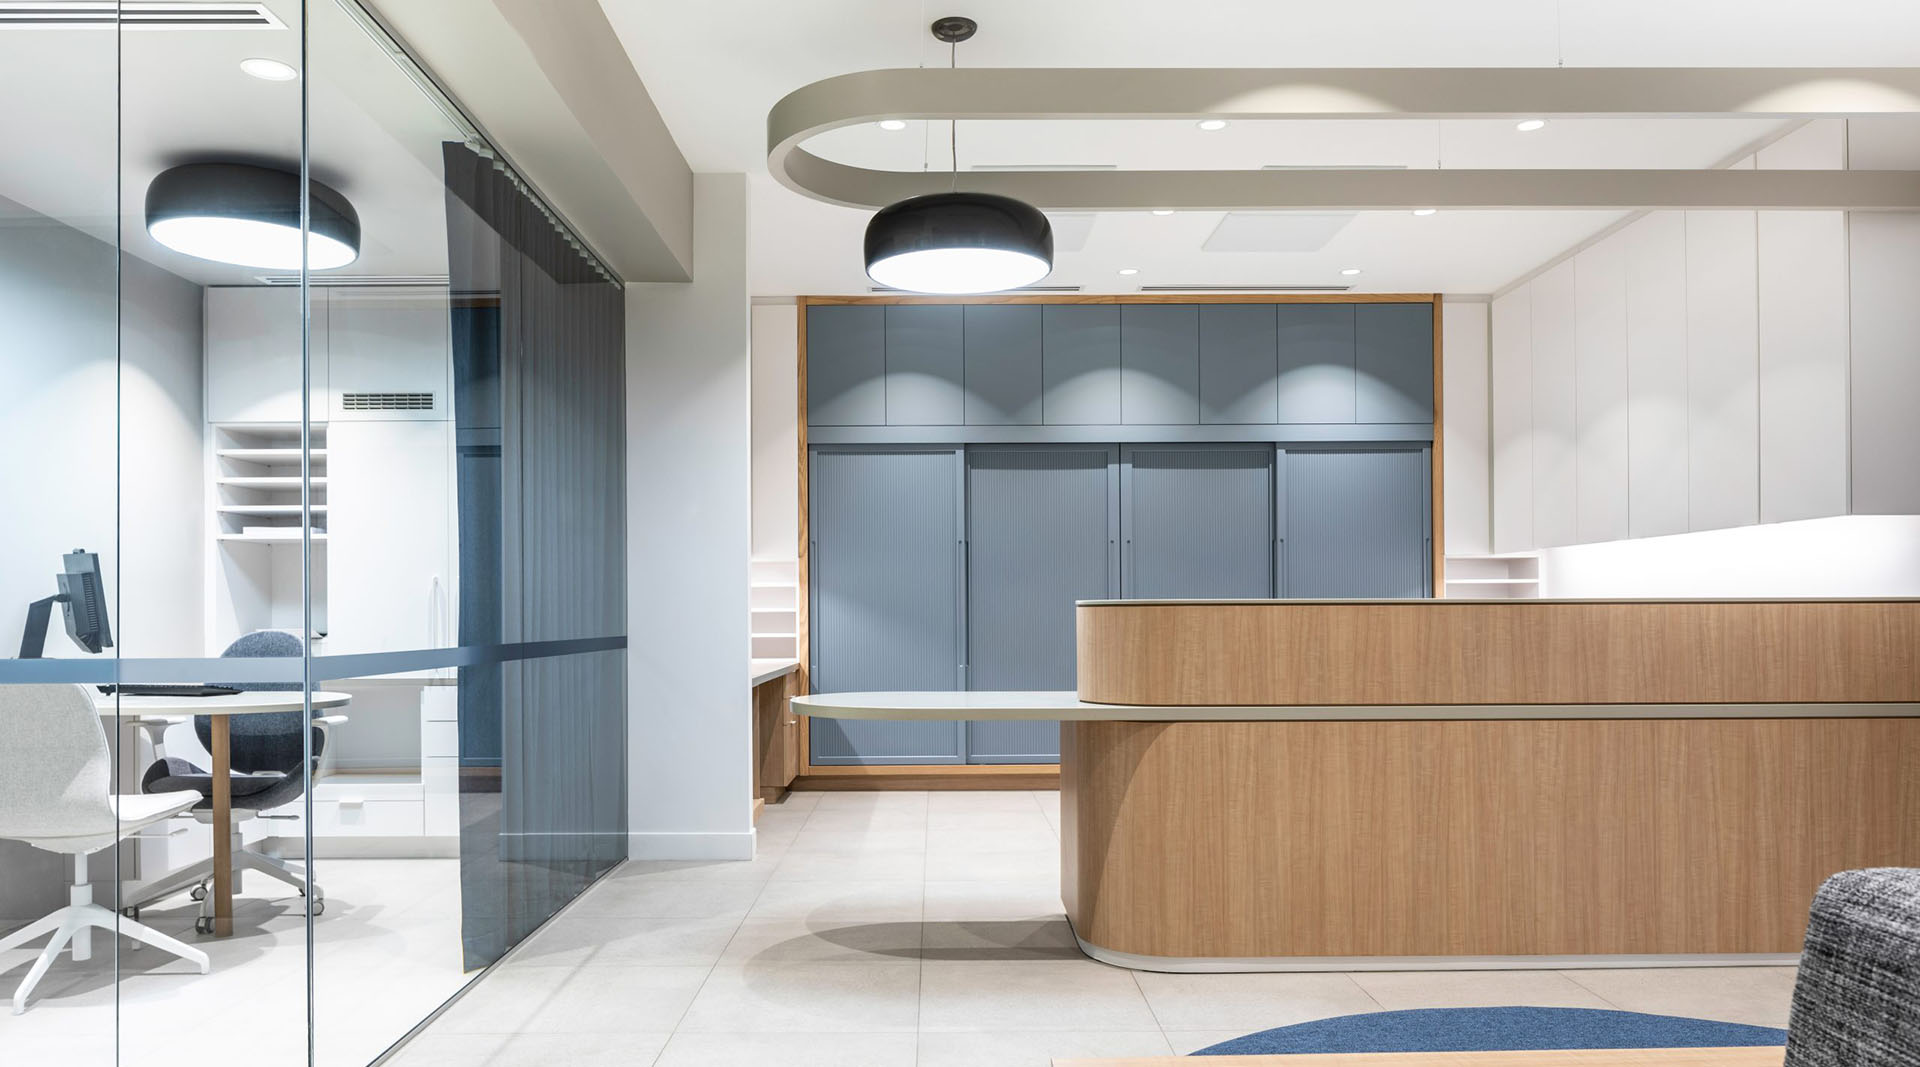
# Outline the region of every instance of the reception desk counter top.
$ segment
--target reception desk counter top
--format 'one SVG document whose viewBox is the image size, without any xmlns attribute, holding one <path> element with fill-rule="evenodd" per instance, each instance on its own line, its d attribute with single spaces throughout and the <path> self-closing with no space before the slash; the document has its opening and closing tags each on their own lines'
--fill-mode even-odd
<svg viewBox="0 0 1920 1067">
<path fill-rule="evenodd" d="M 1638 719 L 1695 719 L 1920 717 L 1920 703 L 1833 704 L 1829 703 L 1663 705 L 1631 704 L 1465 705 L 1137 705 L 1096 703 L 1080 700 L 1075 692 L 1063 691 L 888 691 L 813 694 L 792 699 L 797 713 L 836 719 L 928 721 L 956 720 L 993 721 L 1227 722 Z"/>
</svg>

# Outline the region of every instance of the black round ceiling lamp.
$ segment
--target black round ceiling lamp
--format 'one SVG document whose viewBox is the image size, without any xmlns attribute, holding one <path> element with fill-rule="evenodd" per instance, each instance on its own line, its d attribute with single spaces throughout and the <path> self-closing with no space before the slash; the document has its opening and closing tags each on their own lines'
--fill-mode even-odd
<svg viewBox="0 0 1920 1067">
<path fill-rule="evenodd" d="M 1053 244 L 1050 224 L 1041 211 L 1015 198 L 989 194 L 954 191 L 913 197 L 890 205 L 875 214 L 866 229 L 864 247 L 867 275 L 880 285 L 906 291 L 945 295 L 990 293 L 1030 285 L 1046 277 L 1052 268 Z M 973 36 L 978 25 L 970 18 L 951 16 L 934 21 L 930 29 L 935 38 L 952 46 Z M 957 151 L 953 178 L 957 184 Z"/>
<path fill-rule="evenodd" d="M 183 254 L 212 261 L 273 270 L 299 270 L 302 264 L 299 174 L 273 168 L 237 163 L 197 163 L 172 167 L 154 178 L 147 189 L 145 207 L 148 232 L 158 243 Z M 307 268 L 318 271 L 345 266 L 358 258 L 361 226 L 355 209 L 343 195 L 322 183 L 309 180 Z"/>
</svg>

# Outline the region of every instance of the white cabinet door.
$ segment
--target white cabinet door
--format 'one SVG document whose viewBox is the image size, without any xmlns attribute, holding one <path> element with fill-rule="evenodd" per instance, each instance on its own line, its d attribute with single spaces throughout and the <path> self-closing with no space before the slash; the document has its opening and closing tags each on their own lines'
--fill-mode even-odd
<svg viewBox="0 0 1920 1067">
<path fill-rule="evenodd" d="M 301 310 L 299 289 L 276 287 L 215 287 L 206 289 L 205 328 L 206 415 L 210 423 L 298 422 L 301 417 Z M 326 421 L 328 409 L 328 291 L 314 288 L 311 292 L 313 330 L 311 347 L 313 415 L 316 422 Z"/>
<path fill-rule="evenodd" d="M 451 366 L 447 290 L 429 287 L 334 288 L 329 305 L 329 365 L 332 420 L 363 421 L 421 420 L 443 421 L 451 418 L 450 382 Z"/>
<path fill-rule="evenodd" d="M 341 422 L 329 428 L 328 655 L 413 650 L 450 644 L 452 608 L 451 423 L 442 422 Z"/>
</svg>

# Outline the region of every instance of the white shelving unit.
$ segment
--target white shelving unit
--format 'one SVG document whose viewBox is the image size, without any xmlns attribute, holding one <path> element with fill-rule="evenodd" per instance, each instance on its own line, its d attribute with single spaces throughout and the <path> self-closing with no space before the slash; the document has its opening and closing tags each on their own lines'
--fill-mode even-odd
<svg viewBox="0 0 1920 1067">
<path fill-rule="evenodd" d="M 1528 552 L 1449 556 L 1445 558 L 1445 596 L 1452 598 L 1508 599 L 1534 599 L 1540 597 L 1542 585 L 1542 561 L 1539 554 Z"/>
<path fill-rule="evenodd" d="M 797 657 L 798 563 L 792 560 L 752 560 L 750 564 L 750 597 L 752 658 L 757 659 L 792 659 Z"/>
<path fill-rule="evenodd" d="M 210 550 L 215 557 L 209 571 L 210 592 L 208 647 L 217 651 L 241 634 L 262 629 L 301 630 L 302 587 L 300 561 L 302 529 L 300 429 L 298 423 L 217 423 L 210 426 L 209 470 Z M 325 581 L 328 534 L 326 425 L 316 423 L 311 434 L 311 530 L 314 553 L 314 629 L 325 633 Z"/>
</svg>

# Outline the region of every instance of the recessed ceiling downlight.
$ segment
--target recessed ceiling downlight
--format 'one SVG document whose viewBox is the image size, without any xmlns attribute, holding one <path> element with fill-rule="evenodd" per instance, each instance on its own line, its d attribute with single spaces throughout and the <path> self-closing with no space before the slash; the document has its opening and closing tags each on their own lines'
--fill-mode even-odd
<svg viewBox="0 0 1920 1067">
<path fill-rule="evenodd" d="M 155 177 L 147 189 L 145 209 L 148 232 L 158 243 L 183 254 L 212 261 L 273 270 L 298 270 L 301 266 L 299 175 L 285 171 L 246 164 L 204 163 L 174 167 Z M 353 206 L 336 191 L 316 181 L 310 182 L 308 270 L 327 270 L 351 264 L 358 256 L 361 226 Z"/>
<path fill-rule="evenodd" d="M 1340 274 L 1344 276 L 1356 276 L 1362 273 L 1362 269 L 1357 267 L 1349 267 L 1341 270 Z"/>
<path fill-rule="evenodd" d="M 1431 216 L 1435 214 L 1437 209 L 1433 208 L 1416 208 L 1411 211 L 1412 215 L 1419 217 Z"/>
<path fill-rule="evenodd" d="M 995 292 L 1034 284 L 1051 272 L 1053 247 L 1051 226 L 1043 213 L 1019 200 L 988 194 L 955 192 L 916 197 L 893 204 L 875 214 L 867 227 L 864 245 L 868 276 L 881 285 L 916 292 L 946 295 Z"/>
<path fill-rule="evenodd" d="M 891 132 L 903 131 L 908 127 L 908 123 L 904 120 L 900 119 L 884 119 L 877 123 L 880 129 Z"/>
<path fill-rule="evenodd" d="M 1229 124 L 1228 120 L 1215 118 L 1201 120 L 1197 123 L 1197 127 L 1201 130 L 1211 132 L 1225 129 Z"/>
<path fill-rule="evenodd" d="M 291 66 L 278 60 L 257 57 L 242 60 L 238 66 L 243 72 L 257 79 L 279 82 L 292 81 L 298 79 L 298 72 Z"/>
<path fill-rule="evenodd" d="M 1547 124 L 1546 120 L 1542 119 L 1527 119 L 1517 123 L 1515 129 L 1520 132 L 1533 132 L 1544 128 Z"/>
</svg>

